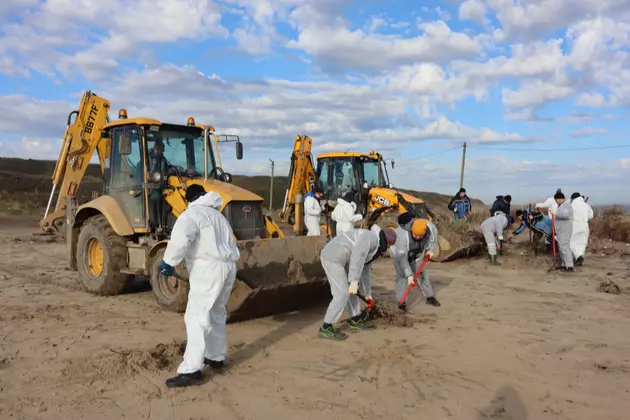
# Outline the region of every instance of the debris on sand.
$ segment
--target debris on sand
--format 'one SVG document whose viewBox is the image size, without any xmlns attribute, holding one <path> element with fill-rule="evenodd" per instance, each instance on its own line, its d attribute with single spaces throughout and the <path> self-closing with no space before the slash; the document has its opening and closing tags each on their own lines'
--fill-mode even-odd
<svg viewBox="0 0 630 420">
<path fill-rule="evenodd" d="M 377 301 L 372 309 L 371 309 L 369 317 L 370 320 L 376 320 L 381 319 L 391 325 L 402 327 L 412 327 L 416 322 L 406 313 L 401 311 L 394 303 L 386 301 Z"/>
<path fill-rule="evenodd" d="M 99 377 L 112 377 L 131 376 L 142 371 L 157 372 L 174 369 L 181 360 L 185 347 L 185 343 L 178 343 L 174 342 L 169 344 L 164 344 L 160 343 L 153 348 L 148 350 L 135 349 L 131 350 L 119 350 L 109 349 L 113 354 L 103 356 L 84 359 L 74 361 L 70 360 L 68 366 L 62 370 L 62 375 L 71 377 L 95 375 Z"/>
<path fill-rule="evenodd" d="M 621 289 L 615 282 L 610 279 L 605 279 L 607 280 L 603 281 L 598 285 L 597 290 L 599 292 L 607 293 L 611 294 L 618 295 L 622 293 Z"/>
</svg>

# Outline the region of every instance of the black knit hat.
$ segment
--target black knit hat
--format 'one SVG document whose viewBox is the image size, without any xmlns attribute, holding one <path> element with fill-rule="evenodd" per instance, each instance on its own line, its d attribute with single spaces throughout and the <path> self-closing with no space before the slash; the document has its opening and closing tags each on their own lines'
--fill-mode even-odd
<svg viewBox="0 0 630 420">
<path fill-rule="evenodd" d="M 571 195 L 571 199 L 573 200 L 581 196 L 582 195 L 578 192 L 576 192 Z"/>
<path fill-rule="evenodd" d="M 198 198 L 204 195 L 205 195 L 206 191 L 205 191 L 204 187 L 198 184 L 193 184 L 187 187 L 185 197 L 187 202 L 192 202 L 196 200 Z"/>
<path fill-rule="evenodd" d="M 565 195 L 561 192 L 557 192 L 554 196 L 554 199 L 565 199 Z"/>
<path fill-rule="evenodd" d="M 465 194 L 466 190 L 465 188 L 460 188 L 458 192 L 460 193 L 464 192 Z"/>
</svg>

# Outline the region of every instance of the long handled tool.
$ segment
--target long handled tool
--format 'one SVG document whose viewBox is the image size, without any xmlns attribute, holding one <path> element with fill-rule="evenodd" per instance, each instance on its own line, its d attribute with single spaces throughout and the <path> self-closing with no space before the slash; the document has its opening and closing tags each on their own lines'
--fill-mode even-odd
<svg viewBox="0 0 630 420">
<path fill-rule="evenodd" d="M 408 285 L 407 289 L 406 290 L 399 303 L 399 305 L 400 305 L 404 304 L 413 286 L 417 284 L 417 280 L 422 271 L 428 262 L 431 256 L 427 255 L 426 255 L 422 263 L 416 272 L 414 276 L 414 280 L 412 284 Z"/>
<path fill-rule="evenodd" d="M 551 272 L 551 271 L 555 271 L 557 266 L 556 248 L 555 229 L 555 215 L 551 213 L 552 229 L 552 237 L 551 235 L 552 241 L 552 242 L 553 264 L 548 271 Z"/>
<path fill-rule="evenodd" d="M 359 292 L 357 292 L 357 296 L 367 305 L 365 309 L 362 311 L 361 315 L 361 319 L 366 320 L 367 320 L 371 311 L 375 304 L 374 300 L 372 298 L 368 299 L 365 297 Z"/>
<path fill-rule="evenodd" d="M 553 256 L 554 266 L 557 266 L 556 246 L 555 221 L 555 215 L 553 214 L 551 215 L 552 225 L 552 246 Z"/>
</svg>

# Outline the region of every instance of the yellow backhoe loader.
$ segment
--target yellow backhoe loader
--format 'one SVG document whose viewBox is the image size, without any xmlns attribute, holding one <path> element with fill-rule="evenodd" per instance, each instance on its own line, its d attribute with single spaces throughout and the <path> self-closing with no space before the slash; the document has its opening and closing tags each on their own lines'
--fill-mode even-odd
<svg viewBox="0 0 630 420">
<path fill-rule="evenodd" d="M 120 110 L 118 121 L 109 121 L 110 102 L 88 91 L 83 96 L 78 110 L 69 115 L 62 149 L 53 174 L 53 187 L 45 214 L 39 225 L 45 232 L 63 234 L 65 240 L 70 267 L 78 271 L 80 279 L 88 292 L 100 295 L 116 295 L 122 293 L 137 276 L 148 276 L 159 304 L 166 309 L 178 312 L 185 311 L 189 286 L 187 282 L 175 277 L 165 278 L 158 270 L 172 227 L 177 217 L 186 209 L 185 189 L 192 184 L 200 184 L 208 191 L 216 191 L 223 199 L 222 214 L 230 221 L 241 255 L 237 268 L 237 281 L 228 304 L 228 321 L 237 321 L 295 310 L 330 298 L 329 288 L 318 256 L 326 241 L 325 237 L 285 237 L 270 217 L 262 215 L 262 197 L 230 184 L 232 176 L 216 164 L 212 142 L 219 143 L 213 127 L 197 125 L 192 117 L 183 125 L 167 123 L 148 118 L 128 118 L 125 109 Z M 96 150 L 103 175 L 103 187 L 98 197 L 81 205 L 77 202 L 77 189 Z M 242 159 L 243 144 L 235 138 L 237 159 Z M 180 277 L 187 278 L 186 270 L 183 264 L 176 268 Z"/>
<path fill-rule="evenodd" d="M 314 167 L 311 151 L 312 139 L 305 135 L 298 135 L 295 140 L 288 177 L 288 185 L 281 214 L 281 221 L 293 225 L 294 234 L 304 235 L 302 197 L 318 184 L 324 193 L 322 201 L 329 210 L 335 207 L 337 199 L 349 195 L 357 205 L 357 212 L 363 216 L 368 227 L 375 223 L 384 226 L 396 225 L 396 218 L 400 213 L 412 212 L 418 216 L 433 219 L 433 215 L 422 200 L 395 189 L 389 181 L 386 165 L 381 155 L 372 151 L 368 154 L 353 152 L 337 152 L 322 154 L 317 157 L 317 168 Z M 334 230 L 334 223 L 326 218 L 328 229 Z M 330 215 L 325 212 L 325 217 Z"/>
</svg>

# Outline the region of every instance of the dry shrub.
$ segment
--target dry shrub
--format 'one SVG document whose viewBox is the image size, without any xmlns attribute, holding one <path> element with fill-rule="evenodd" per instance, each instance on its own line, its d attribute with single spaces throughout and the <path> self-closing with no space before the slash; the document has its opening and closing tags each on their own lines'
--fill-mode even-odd
<svg viewBox="0 0 630 420">
<path fill-rule="evenodd" d="M 605 209 L 604 211 L 597 215 L 589 222 L 590 232 L 590 239 L 594 241 L 603 240 L 609 240 L 623 242 L 630 242 L 630 215 L 620 206 L 614 206 Z"/>
</svg>

